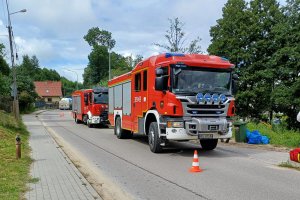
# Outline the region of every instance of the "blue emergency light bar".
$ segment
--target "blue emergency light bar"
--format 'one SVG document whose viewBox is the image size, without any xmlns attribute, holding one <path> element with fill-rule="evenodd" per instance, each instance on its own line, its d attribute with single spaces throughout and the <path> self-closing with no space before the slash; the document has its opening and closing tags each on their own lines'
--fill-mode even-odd
<svg viewBox="0 0 300 200">
<path fill-rule="evenodd" d="M 165 56 L 165 58 L 173 57 L 174 56 L 179 57 L 183 57 L 186 55 L 182 53 L 166 53 Z"/>
</svg>

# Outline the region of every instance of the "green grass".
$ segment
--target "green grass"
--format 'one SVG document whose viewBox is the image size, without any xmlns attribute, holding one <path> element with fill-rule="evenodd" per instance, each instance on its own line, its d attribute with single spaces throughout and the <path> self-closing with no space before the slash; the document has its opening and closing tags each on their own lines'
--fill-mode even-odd
<svg viewBox="0 0 300 200">
<path fill-rule="evenodd" d="M 31 180 L 29 175 L 30 165 L 32 161 L 30 157 L 30 149 L 28 143 L 29 134 L 26 130 L 25 126 L 20 122 L 15 121 L 12 115 L 7 114 L 0 110 L 0 199 L 22 199 L 23 195 L 26 190 L 26 183 Z M 18 160 L 16 158 L 16 151 L 15 138 L 18 133 L 22 140 L 22 144 L 21 148 L 22 152 L 22 158 Z"/>
<path fill-rule="evenodd" d="M 256 124 L 256 123 L 251 122 L 247 124 L 247 128 L 251 131 L 255 130 L 259 130 L 260 133 L 269 137 L 270 139 L 270 144 L 274 145 L 275 146 L 293 148 L 300 147 L 300 132 L 295 131 L 291 130 L 288 130 L 282 127 L 273 128 L 269 125 L 261 123 Z"/>
<path fill-rule="evenodd" d="M 300 167 L 295 166 L 293 165 L 289 162 L 283 162 L 277 166 L 284 167 L 294 169 L 300 171 Z"/>
</svg>

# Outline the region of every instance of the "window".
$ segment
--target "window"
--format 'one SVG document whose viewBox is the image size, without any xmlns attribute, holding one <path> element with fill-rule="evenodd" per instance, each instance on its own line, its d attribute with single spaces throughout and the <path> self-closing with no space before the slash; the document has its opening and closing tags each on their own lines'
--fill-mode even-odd
<svg viewBox="0 0 300 200">
<path fill-rule="evenodd" d="M 135 91 L 140 91 L 141 89 L 141 73 L 139 73 L 135 75 Z"/>
<path fill-rule="evenodd" d="M 52 102 L 52 98 L 48 98 L 48 100 L 47 98 L 48 102 Z"/>
<path fill-rule="evenodd" d="M 143 73 L 143 91 L 146 91 L 147 89 L 147 73 L 146 69 Z"/>
</svg>

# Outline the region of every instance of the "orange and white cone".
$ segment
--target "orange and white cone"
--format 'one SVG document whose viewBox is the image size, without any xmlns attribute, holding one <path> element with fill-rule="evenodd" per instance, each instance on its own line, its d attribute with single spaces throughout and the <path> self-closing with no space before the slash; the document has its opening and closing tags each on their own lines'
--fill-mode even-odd
<svg viewBox="0 0 300 200">
<path fill-rule="evenodd" d="M 195 150 L 194 153 L 193 161 L 192 166 L 189 170 L 189 172 L 193 172 L 191 173 L 198 172 L 202 172 L 202 170 L 199 166 L 199 162 L 197 150 Z"/>
</svg>

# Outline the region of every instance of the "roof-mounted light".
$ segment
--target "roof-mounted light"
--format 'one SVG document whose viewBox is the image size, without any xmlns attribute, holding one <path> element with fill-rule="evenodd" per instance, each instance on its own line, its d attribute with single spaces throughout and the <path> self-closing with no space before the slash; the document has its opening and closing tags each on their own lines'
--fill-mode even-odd
<svg viewBox="0 0 300 200">
<path fill-rule="evenodd" d="M 186 55 L 182 53 L 166 53 L 165 56 L 165 58 L 173 57 L 174 56 L 179 57 L 183 57 Z"/>
</svg>

